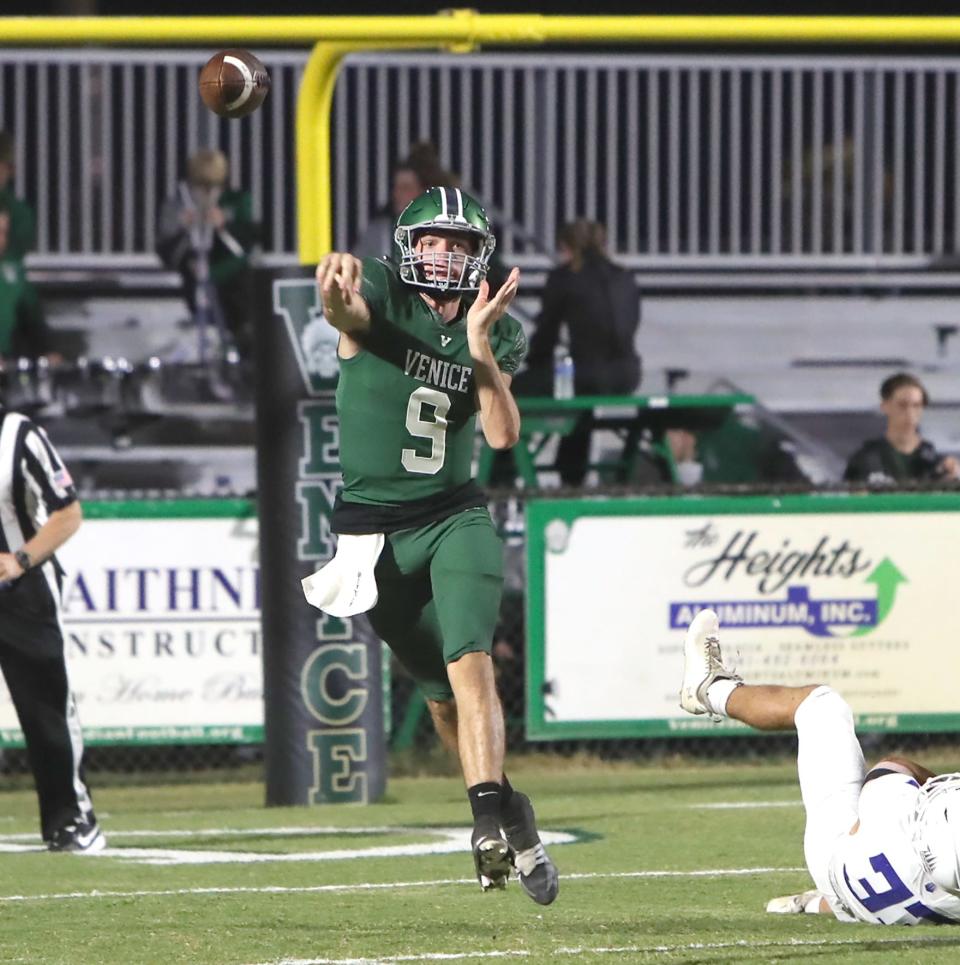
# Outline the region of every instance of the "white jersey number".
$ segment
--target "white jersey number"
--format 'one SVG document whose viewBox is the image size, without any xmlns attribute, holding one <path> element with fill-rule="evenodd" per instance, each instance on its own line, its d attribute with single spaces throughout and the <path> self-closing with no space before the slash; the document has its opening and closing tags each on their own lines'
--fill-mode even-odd
<svg viewBox="0 0 960 965">
<path fill-rule="evenodd" d="M 403 466 L 408 472 L 433 475 L 439 472 L 443 465 L 446 447 L 447 415 L 451 406 L 451 400 L 446 394 L 427 387 L 418 387 L 409 397 L 405 424 L 408 432 L 415 437 L 429 440 L 432 444 L 429 456 L 421 456 L 413 449 L 403 449 L 401 461 Z M 433 418 L 429 421 L 423 418 L 423 407 L 425 403 L 433 408 Z"/>
</svg>

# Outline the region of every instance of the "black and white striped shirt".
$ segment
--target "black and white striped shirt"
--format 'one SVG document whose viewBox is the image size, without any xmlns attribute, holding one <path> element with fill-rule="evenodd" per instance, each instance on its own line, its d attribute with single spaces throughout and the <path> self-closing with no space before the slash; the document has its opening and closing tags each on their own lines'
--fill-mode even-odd
<svg viewBox="0 0 960 965">
<path fill-rule="evenodd" d="M 54 511 L 65 508 L 77 500 L 77 495 L 70 475 L 43 429 L 21 414 L 0 409 L 0 552 L 13 553 L 26 544 Z M 52 604 L 54 612 L 59 611 L 60 569 L 54 557 L 36 568 L 42 571 L 43 581 L 28 594 L 34 604 L 41 602 L 37 596 L 44 582 L 49 592 L 44 611 Z M 20 609 L 17 604 L 23 593 L 0 594 L 0 611 L 11 608 Z"/>
</svg>

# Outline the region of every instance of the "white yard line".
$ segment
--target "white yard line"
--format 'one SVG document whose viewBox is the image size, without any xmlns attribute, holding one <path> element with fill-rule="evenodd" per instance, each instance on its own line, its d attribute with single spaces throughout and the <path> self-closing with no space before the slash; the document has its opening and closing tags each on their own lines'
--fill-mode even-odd
<svg viewBox="0 0 960 965">
<path fill-rule="evenodd" d="M 580 956 L 586 954 L 604 954 L 614 956 L 645 954 L 666 954 L 693 951 L 720 950 L 742 948 L 748 949 L 833 948 L 884 945 L 908 945 L 912 948 L 945 945 L 956 945 L 960 937 L 954 938 L 932 936 L 901 938 L 879 936 L 875 938 L 851 939 L 785 939 L 781 941 L 746 941 L 703 943 L 698 942 L 673 945 L 644 945 L 558 948 L 551 951 L 541 950 L 534 952 L 523 949 L 502 951 L 433 953 L 355 958 L 318 958 L 300 959 L 286 958 L 260 963 L 256 965 L 387 965 L 394 963 L 518 958 Z"/>
<path fill-rule="evenodd" d="M 310 886 L 235 886 L 125 891 L 95 891 L 30 895 L 18 894 L 0 896 L 0 903 L 89 899 L 241 894 L 291 894 L 333 892 L 338 893 L 365 892 L 412 888 L 445 886 L 455 884 L 476 885 L 476 878 L 470 878 L 391 882 L 370 882 L 338 885 L 334 884 Z M 668 870 L 651 870 L 624 872 L 602 872 L 565 874 L 562 879 L 566 882 L 573 880 L 637 878 L 669 878 L 735 876 L 803 872 L 806 868 L 792 867 L 753 867 L 732 869 L 700 869 L 688 871 Z"/>
<path fill-rule="evenodd" d="M 141 837 L 158 838 L 200 837 L 211 836 L 227 837 L 292 836 L 326 835 L 401 834 L 422 834 L 432 832 L 436 829 L 413 826 L 352 826 L 348 827 L 326 826 L 297 826 L 293 827 L 181 829 L 143 829 L 121 830 L 107 829 L 111 839 L 120 839 Z M 13 834 L 0 834 L 0 842 L 30 841 L 35 842 L 39 840 L 38 835 L 32 832 Z"/>
<path fill-rule="evenodd" d="M 446 828 L 442 829 L 418 826 L 352 826 L 348 827 L 326 826 L 293 826 L 289 827 L 258 827 L 254 828 L 220 827 L 197 829 L 106 829 L 111 841 L 139 838 L 151 838 L 256 837 L 285 837 L 323 835 L 353 835 L 357 836 L 397 834 L 422 835 L 437 834 L 439 830 L 450 832 L 461 829 Z M 724 802 L 699 803 L 686 805 L 687 809 L 729 809 L 798 808 L 803 806 L 799 799 L 795 801 Z M 2 848 L 4 844 L 28 843 L 38 848 L 42 847 L 39 837 L 35 832 L 0 833 L 0 850 L 18 850 Z M 0 822 L 13 822 L 14 818 L 0 815 Z"/>
<path fill-rule="evenodd" d="M 260 852 L 219 849 L 120 847 L 110 846 L 90 856 L 99 860 L 110 859 L 149 865 L 190 865 L 315 862 L 383 857 L 413 857 L 470 851 L 471 828 L 446 828 L 442 827 L 412 828 L 385 828 L 383 831 L 417 836 L 421 840 L 406 844 L 380 845 L 317 851 Z M 40 850 L 42 846 L 33 835 L 33 844 L 13 842 L 0 835 L 0 853 L 22 853 Z M 579 839 L 569 832 L 541 831 L 541 840 L 548 846 L 572 843 Z M 115 835 L 108 831 L 111 842 L 124 834 Z"/>
<path fill-rule="evenodd" d="M 316 834 L 436 834 L 437 828 L 395 824 L 366 827 L 359 825 L 341 828 L 333 825 L 300 825 L 288 828 L 168 828 L 164 829 L 150 828 L 136 828 L 129 830 L 106 828 L 110 838 L 192 838 L 216 837 L 223 838 L 294 837 Z M 17 834 L 0 834 L 0 841 L 39 841 L 39 835 L 34 831 L 24 831 Z M 449 832 L 455 829 L 445 828 Z"/>
</svg>

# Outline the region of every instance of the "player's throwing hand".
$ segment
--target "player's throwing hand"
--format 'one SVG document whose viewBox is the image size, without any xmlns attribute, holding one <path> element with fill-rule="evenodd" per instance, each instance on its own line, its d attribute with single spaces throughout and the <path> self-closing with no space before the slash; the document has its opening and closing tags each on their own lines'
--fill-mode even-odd
<svg viewBox="0 0 960 965">
<path fill-rule="evenodd" d="M 321 258 L 316 271 L 316 279 L 321 292 L 325 315 L 336 328 L 344 327 L 341 323 L 354 316 L 360 300 L 357 296 L 362 279 L 362 262 L 350 253 L 332 252 Z"/>
</svg>

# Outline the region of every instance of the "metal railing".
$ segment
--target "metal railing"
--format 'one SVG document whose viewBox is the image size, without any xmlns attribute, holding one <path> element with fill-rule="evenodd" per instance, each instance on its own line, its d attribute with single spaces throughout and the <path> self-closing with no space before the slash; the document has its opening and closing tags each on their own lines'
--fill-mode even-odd
<svg viewBox="0 0 960 965">
<path fill-rule="evenodd" d="M 158 209 L 165 198 L 174 194 L 189 155 L 201 147 L 221 147 L 230 161 L 230 184 L 251 189 L 255 216 L 264 222 L 265 252 L 290 257 L 295 251 L 293 152 L 296 95 L 307 52 L 268 51 L 263 58 L 272 77 L 272 90 L 265 107 L 242 123 L 221 119 L 204 108 L 196 91 L 196 77 L 210 51 L 109 49 L 3 50 L 0 54 L 0 126 L 16 135 L 15 191 L 33 204 L 37 214 L 37 246 L 31 264 L 154 265 Z"/>
<path fill-rule="evenodd" d="M 550 265 L 557 225 L 576 216 L 595 218 L 607 226 L 611 251 L 636 269 L 829 269 L 898 271 L 952 265 L 960 248 L 960 58 L 700 55 L 441 54 L 381 52 L 349 56 L 336 88 L 333 121 L 336 246 L 346 248 L 389 197 L 390 166 L 418 139 L 434 140 L 443 163 L 486 202 L 498 223 L 502 249 L 527 269 Z M 255 213 L 265 224 L 265 255 L 275 261 L 295 261 L 294 112 L 307 51 L 264 51 L 274 86 L 264 108 L 242 122 L 228 122 L 205 111 L 194 91 L 195 76 L 209 51 L 96 49 L 32 50 L 4 50 L 0 62 L 0 125 L 16 132 L 16 190 L 33 204 L 38 214 L 38 245 L 32 264 L 155 265 L 156 216 L 162 199 L 173 192 L 187 156 L 199 146 L 219 145 L 231 158 L 231 183 L 251 188 Z"/>
<path fill-rule="evenodd" d="M 960 248 L 960 59 L 889 57 L 644 55 L 601 56 L 483 55 L 469 57 L 377 53 L 350 57 L 336 92 L 335 123 L 340 125 L 335 168 L 337 244 L 346 244 L 370 214 L 371 199 L 385 200 L 390 162 L 412 141 L 429 137 L 440 147 L 441 159 L 500 216 L 504 246 L 531 267 L 541 265 L 553 245 L 557 224 L 582 215 L 605 223 L 612 251 L 636 268 L 917 268 L 952 259 Z M 366 125 L 342 123 L 346 117 L 370 118 Z"/>
</svg>

